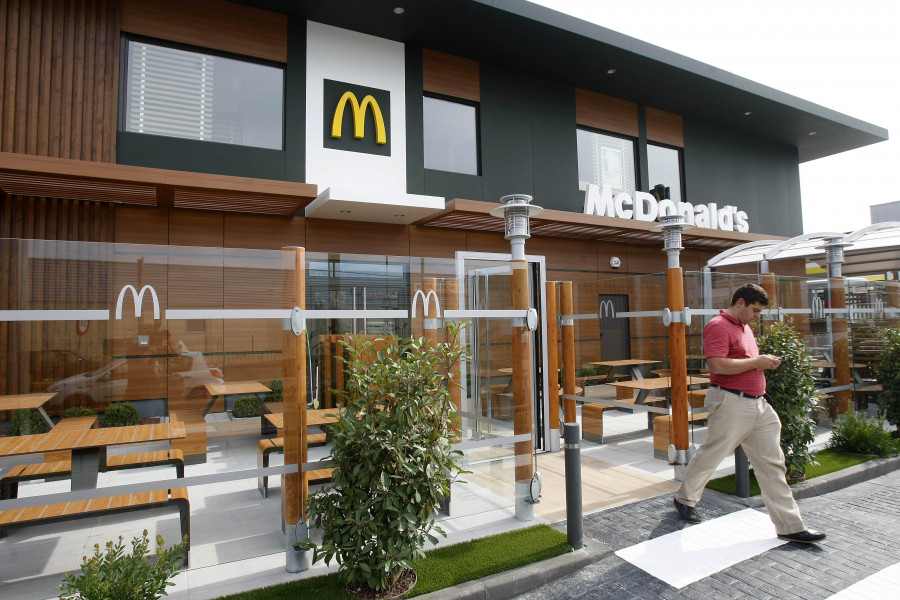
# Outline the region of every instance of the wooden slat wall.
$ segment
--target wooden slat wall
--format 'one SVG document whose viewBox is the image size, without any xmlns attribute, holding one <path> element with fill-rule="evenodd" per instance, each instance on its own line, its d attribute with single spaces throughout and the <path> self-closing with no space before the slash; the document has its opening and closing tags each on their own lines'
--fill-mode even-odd
<svg viewBox="0 0 900 600">
<path fill-rule="evenodd" d="M 681 115 L 672 113 L 649 107 L 645 107 L 645 114 L 648 140 L 652 142 L 658 142 L 673 146 L 684 148 L 683 120 Z"/>
<path fill-rule="evenodd" d="M 624 100 L 578 88 L 576 88 L 576 124 L 635 137 L 639 136 L 637 104 Z"/>
<path fill-rule="evenodd" d="M 287 62 L 287 16 L 220 0 L 121 0 L 121 31 L 131 33 L 285 63 Z"/>
<path fill-rule="evenodd" d="M 92 244 L 74 245 L 46 242 L 31 242 L 32 248 L 40 246 L 44 257 L 27 260 L 22 254 L 24 243 L 17 240 L 58 240 L 108 242 L 113 239 L 114 205 L 96 202 L 10 196 L 4 194 L 0 199 L 0 238 L 14 238 L 0 243 L 0 275 L 4 284 L 0 286 L 0 309 L 59 309 L 76 307 L 90 309 L 107 307 L 106 289 L 107 271 L 105 262 L 98 260 L 103 249 Z M 100 356 L 107 333 L 104 323 L 92 322 L 86 334 L 79 336 L 72 322 L 42 322 L 18 323 L 2 322 L 0 326 L 0 393 L 10 394 L 43 391 L 50 380 L 71 376 L 72 372 L 60 373 L 67 366 L 55 360 L 30 361 L 36 353 L 75 349 L 85 358 Z M 55 415 L 62 410 L 60 399 L 47 404 L 48 411 Z"/>
<path fill-rule="evenodd" d="M 118 29 L 116 0 L 0 0 L 0 110 L 0 151 L 114 163 L 118 75 Z"/>
<path fill-rule="evenodd" d="M 479 62 L 462 58 L 436 51 L 423 49 L 423 91 L 436 93 L 477 102 L 480 100 Z"/>
</svg>

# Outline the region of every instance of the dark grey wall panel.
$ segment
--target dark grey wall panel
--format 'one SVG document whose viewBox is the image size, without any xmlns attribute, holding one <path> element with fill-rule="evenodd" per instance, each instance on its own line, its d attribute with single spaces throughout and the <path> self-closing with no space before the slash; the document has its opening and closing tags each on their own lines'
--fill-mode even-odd
<svg viewBox="0 0 900 600">
<path fill-rule="evenodd" d="M 444 197 L 447 201 L 457 198 L 472 200 L 483 200 L 483 193 L 482 178 L 478 176 L 454 173 L 429 169 L 423 169 L 425 195 L 440 196 Z"/>
<path fill-rule="evenodd" d="M 287 54 L 288 62 L 285 69 L 285 131 L 284 135 L 285 161 L 285 179 L 298 182 L 305 182 L 306 97 L 306 19 L 291 15 L 288 19 L 288 39 Z"/>
<path fill-rule="evenodd" d="M 418 46 L 405 45 L 405 56 L 406 92 L 405 98 L 406 110 L 406 147 L 407 193 L 414 194 L 426 194 L 425 187 L 424 148 L 423 103 L 423 69 L 422 48 Z"/>
<path fill-rule="evenodd" d="M 194 172 L 280 180 L 285 180 L 285 155 L 284 151 L 170 137 L 126 132 L 117 132 L 117 163 L 138 166 Z"/>
<path fill-rule="evenodd" d="M 536 80 L 530 80 L 524 94 L 532 100 L 531 111 L 531 124 L 533 144 L 534 184 L 534 203 L 545 208 L 583 212 L 583 193 L 578 190 L 577 143 L 576 133 L 575 92 L 571 86 Z"/>
<path fill-rule="evenodd" d="M 732 204 L 747 213 L 751 232 L 792 237 L 803 233 L 797 149 L 736 131 L 712 126 L 702 121 L 684 118 L 685 147 L 684 160 L 686 199 L 694 205 L 715 202 L 720 206 Z"/>
</svg>

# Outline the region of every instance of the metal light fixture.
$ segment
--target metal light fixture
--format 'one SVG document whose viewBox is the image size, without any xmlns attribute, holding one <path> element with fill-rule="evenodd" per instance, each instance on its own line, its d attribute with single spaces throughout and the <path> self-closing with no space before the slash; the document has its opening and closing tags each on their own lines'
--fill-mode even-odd
<svg viewBox="0 0 900 600">
<path fill-rule="evenodd" d="M 664 250 L 667 254 L 667 268 L 680 268 L 679 259 L 680 251 L 683 250 L 682 241 L 682 232 L 695 226 L 684 221 L 684 217 L 680 214 L 671 214 L 660 217 L 660 224 L 653 227 L 651 231 L 664 233 Z"/>
<path fill-rule="evenodd" d="M 525 260 L 524 247 L 525 240 L 530 237 L 530 218 L 543 213 L 543 208 L 530 204 L 533 196 L 522 194 L 513 194 L 502 197 L 500 200 L 503 205 L 492 210 L 490 214 L 496 217 L 503 218 L 505 222 L 505 239 L 510 239 L 512 260 Z"/>
<path fill-rule="evenodd" d="M 845 243 L 843 237 L 827 238 L 825 245 L 818 247 L 826 251 L 826 265 L 829 278 L 841 277 L 841 264 L 845 262 L 844 255 L 844 248 L 853 244 Z"/>
</svg>

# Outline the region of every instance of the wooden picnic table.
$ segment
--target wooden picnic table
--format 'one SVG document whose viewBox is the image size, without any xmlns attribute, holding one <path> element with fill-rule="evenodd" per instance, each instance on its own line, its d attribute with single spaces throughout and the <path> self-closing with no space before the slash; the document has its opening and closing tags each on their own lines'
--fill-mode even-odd
<svg viewBox="0 0 900 600">
<path fill-rule="evenodd" d="M 10 457 L 55 451 L 68 450 L 72 451 L 71 490 L 96 489 L 98 471 L 106 466 L 106 450 L 109 446 L 166 441 L 185 437 L 184 424 L 177 422 L 96 429 L 53 431 L 41 434 L 0 438 L 0 457 Z"/>
<path fill-rule="evenodd" d="M 610 367 L 606 382 L 611 383 L 616 370 L 620 369 L 624 371 L 626 366 L 634 380 L 639 380 L 643 379 L 643 374 L 641 368 L 643 365 L 654 364 L 661 362 L 656 360 L 632 359 L 591 362 L 588 364 L 599 366 L 606 366 Z"/>
<path fill-rule="evenodd" d="M 54 393 L 30 393 L 28 394 L 21 394 L 0 396 L 0 411 L 11 411 L 25 409 L 36 409 L 51 429 L 55 425 L 43 407 L 45 403 L 58 394 Z"/>
<path fill-rule="evenodd" d="M 264 395 L 272 390 L 256 381 L 244 381 L 242 382 L 229 382 L 218 384 L 207 384 L 204 386 L 211 397 L 207 405 L 202 414 L 205 417 L 219 398 L 228 395 L 237 395 L 241 394 L 256 395 L 263 413 L 272 413 L 271 409 L 266 405 Z"/>
<path fill-rule="evenodd" d="M 671 377 L 662 377 L 627 381 L 613 382 L 608 384 L 615 387 L 624 388 L 638 391 L 638 395 L 634 404 L 644 404 L 651 391 L 669 389 L 671 386 Z M 690 390 L 692 386 L 707 385 L 710 383 L 709 378 L 698 376 L 688 376 L 688 389 Z"/>
<path fill-rule="evenodd" d="M 338 421 L 340 409 L 336 408 L 329 408 L 325 409 L 307 409 L 307 427 L 320 426 L 330 424 Z M 284 420 L 283 413 L 271 413 L 264 416 L 269 421 L 278 429 L 284 429 Z"/>
</svg>

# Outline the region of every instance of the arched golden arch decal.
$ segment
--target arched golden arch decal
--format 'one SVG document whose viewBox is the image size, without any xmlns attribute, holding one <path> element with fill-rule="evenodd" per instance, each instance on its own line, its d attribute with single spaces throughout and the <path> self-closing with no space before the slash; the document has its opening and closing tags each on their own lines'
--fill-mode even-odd
<svg viewBox="0 0 900 600">
<path fill-rule="evenodd" d="M 365 112 L 370 106 L 373 113 L 376 129 L 376 144 L 386 144 L 387 140 L 383 117 L 379 105 L 372 95 L 366 95 L 361 104 L 353 92 L 347 91 L 342 96 L 336 108 L 333 119 L 331 137 L 336 138 L 341 138 L 342 121 L 346 105 L 349 100 L 352 109 L 354 122 L 354 138 L 363 139 L 365 132 Z"/>
</svg>

